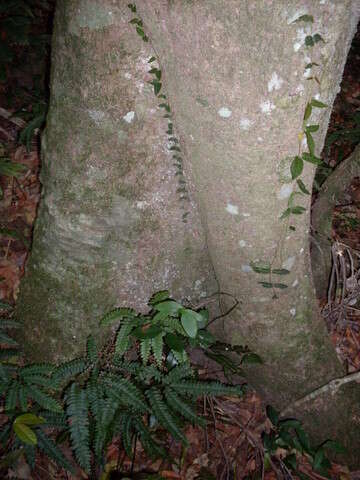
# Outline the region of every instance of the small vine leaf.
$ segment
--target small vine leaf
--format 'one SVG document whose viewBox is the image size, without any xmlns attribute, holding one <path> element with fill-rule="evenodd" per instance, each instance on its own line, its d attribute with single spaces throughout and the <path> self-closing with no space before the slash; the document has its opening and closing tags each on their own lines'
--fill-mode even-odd
<svg viewBox="0 0 360 480">
<path fill-rule="evenodd" d="M 30 445 L 36 445 L 37 443 L 37 438 L 35 432 L 29 427 L 25 424 L 21 423 L 16 423 L 18 424 L 13 423 L 13 429 L 18 438 L 24 443 Z"/>
<path fill-rule="evenodd" d="M 309 132 L 314 132 L 318 131 L 319 127 L 318 123 L 313 125 L 309 125 L 306 127 L 306 131 Z"/>
<path fill-rule="evenodd" d="M 127 5 L 128 7 L 131 11 L 131 12 L 136 13 L 136 5 L 134 3 L 130 3 Z"/>
<path fill-rule="evenodd" d="M 302 193 L 309 195 L 310 195 L 310 193 L 307 189 L 305 185 L 301 179 L 297 179 L 297 183 Z"/>
<path fill-rule="evenodd" d="M 270 273 L 271 268 L 270 265 L 271 264 L 258 262 L 257 263 L 251 262 L 250 265 L 254 272 L 263 274 Z"/>
<path fill-rule="evenodd" d="M 317 43 L 321 41 L 324 42 L 324 40 L 320 34 L 317 33 L 314 35 L 313 36 L 314 43 Z"/>
<path fill-rule="evenodd" d="M 295 156 L 291 164 L 290 169 L 292 177 L 293 180 L 299 176 L 300 176 L 303 170 L 303 160 L 299 156 Z"/>
<path fill-rule="evenodd" d="M 172 151 L 174 151 L 181 152 L 181 151 L 180 147 L 179 147 L 175 145 L 176 146 L 171 146 L 169 150 Z"/>
<path fill-rule="evenodd" d="M 15 419 L 14 424 L 14 425 L 18 424 L 31 425 L 39 425 L 45 423 L 45 419 L 44 418 L 31 413 L 27 413 L 20 415 Z"/>
<path fill-rule="evenodd" d="M 308 35 L 307 37 L 306 35 L 305 41 L 305 45 L 310 47 L 314 46 L 315 43 L 312 36 Z"/>
<path fill-rule="evenodd" d="M 291 208 L 291 213 L 293 214 L 300 215 L 298 214 L 303 214 L 306 210 L 307 209 L 301 206 L 296 206 Z"/>
<path fill-rule="evenodd" d="M 270 420 L 274 426 L 276 426 L 278 425 L 279 417 L 279 412 L 278 412 L 270 405 L 269 404 L 266 408 L 266 412 L 267 416 Z"/>
<path fill-rule="evenodd" d="M 296 231 L 296 228 L 293 226 L 289 226 L 289 229 L 292 231 Z"/>
<path fill-rule="evenodd" d="M 257 282 L 265 288 L 273 288 L 273 283 L 271 282 L 259 281 L 261 282 Z"/>
<path fill-rule="evenodd" d="M 313 138 L 310 132 L 306 131 L 305 133 L 310 154 L 314 156 L 315 148 L 315 143 Z"/>
<path fill-rule="evenodd" d="M 260 356 L 255 353 L 251 352 L 249 353 L 247 353 L 242 357 L 241 364 L 263 364 L 263 361 Z"/>
<path fill-rule="evenodd" d="M 314 98 L 312 98 L 311 103 L 312 107 L 319 108 L 327 108 L 328 106 L 328 105 Z"/>
<path fill-rule="evenodd" d="M 151 63 L 155 61 L 157 59 L 155 58 L 157 57 L 153 56 L 149 58 L 151 59 L 148 60 L 148 63 Z"/>
<path fill-rule="evenodd" d="M 160 312 L 161 312 L 172 315 L 172 314 L 176 314 L 180 311 L 179 310 L 183 308 L 182 305 L 174 301 L 171 300 L 167 301 L 161 302 L 154 305 L 154 309 Z"/>
<path fill-rule="evenodd" d="M 283 211 L 280 217 L 280 219 L 283 219 L 288 217 L 288 215 L 289 217 L 291 213 L 291 209 L 289 208 L 287 208 L 287 209 Z"/>
<path fill-rule="evenodd" d="M 284 289 L 288 288 L 288 285 L 281 283 L 274 283 L 273 286 L 274 288 L 283 289 Z"/>
<path fill-rule="evenodd" d="M 132 24 L 136 24 L 140 26 L 141 28 L 142 26 L 142 21 L 138 18 L 134 18 L 128 23 Z"/>
<path fill-rule="evenodd" d="M 273 269 L 272 272 L 274 274 L 281 275 L 285 275 L 290 274 L 290 271 L 286 269 L 282 268 L 283 269 Z"/>
<path fill-rule="evenodd" d="M 293 23 L 302 22 L 300 21 L 311 23 L 315 22 L 314 21 L 314 19 L 312 15 L 304 14 L 292 22 Z"/>
<path fill-rule="evenodd" d="M 308 152 L 303 152 L 302 155 L 303 160 L 316 165 L 320 165 L 323 163 L 321 159 L 312 154 Z"/>
<path fill-rule="evenodd" d="M 166 99 L 167 98 L 165 94 L 162 94 L 158 95 L 158 98 Z"/>
<path fill-rule="evenodd" d="M 153 295 L 152 296 L 149 301 L 149 305 L 154 305 L 170 298 L 170 294 L 168 290 L 163 290 L 158 292 Z"/>
<path fill-rule="evenodd" d="M 140 26 L 137 26 L 136 29 L 137 32 L 140 37 L 144 38 L 145 34 L 143 30 Z"/>
<path fill-rule="evenodd" d="M 312 107 L 311 103 L 308 103 L 306 106 L 304 116 L 304 121 L 306 121 L 311 115 L 312 111 Z"/>
<path fill-rule="evenodd" d="M 160 92 L 162 84 L 160 83 L 162 82 L 154 81 L 153 83 L 154 91 L 155 96 L 156 94 L 157 96 L 159 92 Z"/>
</svg>

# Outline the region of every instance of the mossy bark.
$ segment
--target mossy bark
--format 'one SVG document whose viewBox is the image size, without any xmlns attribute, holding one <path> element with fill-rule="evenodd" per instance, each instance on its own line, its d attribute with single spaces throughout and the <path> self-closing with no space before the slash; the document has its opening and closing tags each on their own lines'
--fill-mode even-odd
<svg viewBox="0 0 360 480">
<path fill-rule="evenodd" d="M 157 106 L 150 80 L 148 60 L 154 53 L 150 46 L 142 41 L 129 21 L 131 17 L 125 2 L 117 7 L 112 1 L 69 0 L 58 2 L 53 40 L 50 108 L 42 144 L 42 198 L 35 228 L 33 246 L 17 305 L 17 315 L 24 323 L 24 346 L 29 358 L 39 360 L 72 358 L 83 349 L 87 335 L 92 333 L 100 340 L 104 334 L 97 327 L 102 314 L 115 306 L 122 305 L 143 309 L 153 291 L 169 288 L 176 298 L 196 301 L 217 289 L 206 247 L 202 228 L 193 202 L 182 203 L 177 192 L 178 182 L 166 134 L 167 123 Z M 182 214 L 188 211 L 187 223 L 183 223 Z"/>
<path fill-rule="evenodd" d="M 305 207 L 307 214 L 290 216 L 289 224 L 279 218 L 288 205 L 289 196 L 298 189 L 290 174 L 289 167 L 299 148 L 299 139 L 306 105 L 313 96 L 329 106 L 325 109 L 314 109 L 308 123 L 321 125 L 314 135 L 318 155 L 322 148 L 332 104 L 339 86 L 344 65 L 358 17 L 357 3 L 347 0 L 342 2 L 282 1 L 213 0 L 195 1 L 137 0 L 137 8 L 163 65 L 164 79 L 175 114 L 175 122 L 187 154 L 187 161 L 191 168 L 202 218 L 207 231 L 208 245 L 221 291 L 233 294 L 241 303 L 224 322 L 224 330 L 218 329 L 224 338 L 236 344 L 247 344 L 263 357 L 265 365 L 248 368 L 248 381 L 258 388 L 273 405 L 281 409 L 332 379 L 345 373 L 337 358 L 319 311 L 312 280 L 309 249 L 310 195 L 295 195 L 295 205 Z M 322 438 L 336 434 L 349 445 L 360 444 L 358 425 L 349 426 L 360 413 L 358 402 L 359 386 L 354 384 L 349 395 L 324 395 L 306 407 L 307 427 Z M 254 272 L 250 263 L 258 261 L 268 262 L 274 260 L 274 268 L 290 269 L 290 275 L 269 278 Z M 310 191 L 314 175 L 313 165 L 306 163 L 301 178 Z M 289 287 L 275 292 L 262 286 L 259 281 L 285 283 Z M 319 33 L 322 39 L 312 47 L 305 46 L 305 37 Z M 313 16 L 314 22 L 294 21 L 307 14 Z M 221 304 L 224 312 L 232 305 L 227 296 Z M 316 64 L 310 72 L 305 67 L 312 62 Z M 330 411 L 335 417 L 329 418 L 324 411 Z M 318 81 L 308 79 L 312 74 Z M 305 417 L 304 411 L 295 414 Z"/>
</svg>

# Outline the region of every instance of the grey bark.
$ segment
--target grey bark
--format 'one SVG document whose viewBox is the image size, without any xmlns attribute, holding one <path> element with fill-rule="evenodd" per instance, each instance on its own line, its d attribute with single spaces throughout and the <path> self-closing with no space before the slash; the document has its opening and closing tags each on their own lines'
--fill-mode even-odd
<svg viewBox="0 0 360 480">
<path fill-rule="evenodd" d="M 101 315 L 116 306 L 129 306 L 143 310 L 152 292 L 168 288 L 176 299 L 186 299 L 194 303 L 217 290 L 199 217 L 192 201 L 183 202 L 176 191 L 179 185 L 166 134 L 167 124 L 157 106 L 150 80 L 148 59 L 154 54 L 151 47 L 142 41 L 129 21 L 129 11 L 124 1 L 119 8 L 110 1 L 71 0 L 58 2 L 53 40 L 50 108 L 42 144 L 42 199 L 35 228 L 33 246 L 17 305 L 17 314 L 26 326 L 26 350 L 30 358 L 38 360 L 72 358 L 83 349 L 86 336 L 91 333 L 100 339 L 104 334 L 97 328 Z M 181 217 L 187 212 L 186 224 Z"/>
<path fill-rule="evenodd" d="M 38 330 L 29 339 L 35 345 L 54 345 L 51 355 L 56 358 L 64 341 L 69 343 L 69 354 L 77 348 L 78 339 L 95 326 L 88 320 L 115 303 L 141 304 L 153 288 L 171 285 L 184 296 L 203 278 L 207 293 L 214 284 L 199 217 L 205 230 L 209 252 L 220 289 L 235 296 L 242 302 L 217 332 L 235 344 L 247 344 L 263 357 L 266 365 L 249 369 L 248 379 L 275 406 L 282 409 L 344 373 L 320 317 L 311 274 L 308 243 L 309 215 L 293 217 L 294 231 L 284 231 L 284 223 L 278 219 L 294 186 L 289 177 L 291 158 L 298 153 L 298 139 L 306 103 L 316 94 L 330 108 L 316 111 L 314 123 L 321 125 L 315 136 L 318 154 L 322 146 L 330 113 L 358 16 L 356 2 L 264 0 L 251 2 L 243 0 L 139 0 L 136 4 L 161 65 L 166 89 L 175 114 L 175 123 L 185 155 L 187 176 L 199 207 L 192 210 L 193 220 L 188 229 L 182 227 L 173 183 L 159 120 L 154 119 L 152 94 L 144 83 L 146 59 L 153 53 L 138 43 L 127 22 L 132 18 L 125 6 L 101 0 L 60 1 L 55 34 L 51 108 L 45 138 L 44 195 L 35 232 L 34 249 L 20 297 L 19 310 L 27 324 Z M 359 444 L 358 426 L 353 419 L 360 418 L 358 385 L 353 382 L 340 388 L 335 395 L 322 395 L 296 412 L 317 437 L 339 437 L 353 447 Z M 276 256 L 276 266 L 291 270 L 285 281 L 290 286 L 274 299 L 272 292 L 259 285 L 259 280 L 268 280 L 251 271 L 250 262 L 270 259 Z M 310 60 L 319 64 L 320 87 L 303 75 L 311 51 L 303 45 L 308 33 L 320 33 L 324 39 L 313 48 Z M 315 170 L 307 164 L 301 177 L 310 189 Z M 158 266 L 145 261 L 154 252 L 167 253 Z M 314 16 L 313 26 L 292 22 L 306 13 Z M 128 126 L 123 117 L 134 111 L 136 120 Z M 309 211 L 310 199 L 305 196 L 297 201 Z M 185 258 L 181 254 L 190 243 L 193 255 Z M 33 314 L 31 305 L 40 298 L 40 310 Z M 224 312 L 231 305 L 224 299 L 221 305 Z M 166 280 L 165 266 L 171 264 L 170 275 Z M 167 201 L 157 202 L 157 191 Z M 171 234 L 164 235 L 169 221 Z M 359 461 L 355 455 L 350 459 L 354 465 Z"/>
</svg>

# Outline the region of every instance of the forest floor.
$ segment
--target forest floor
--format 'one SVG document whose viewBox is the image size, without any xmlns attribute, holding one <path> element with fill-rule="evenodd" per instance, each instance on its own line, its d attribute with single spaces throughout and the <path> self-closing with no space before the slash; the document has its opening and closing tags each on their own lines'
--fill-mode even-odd
<svg viewBox="0 0 360 480">
<path fill-rule="evenodd" d="M 0 163 L 0 186 L 1 190 L 0 211 L 0 301 L 15 305 L 28 254 L 31 248 L 32 232 L 41 191 L 39 175 L 41 165 L 39 142 L 36 126 L 29 131 L 28 146 L 19 143 L 20 134 L 41 112 L 42 102 L 46 101 L 47 55 L 43 55 L 42 60 L 29 54 L 29 48 L 19 46 L 15 52 L 19 63 L 13 62 L 15 68 L 8 68 L 0 82 Z M 135 476 L 135 472 L 158 472 L 161 478 L 190 480 L 194 479 L 249 478 L 259 479 L 292 478 L 277 465 L 271 465 L 268 471 L 262 471 L 263 457 L 261 435 L 264 430 L 268 430 L 272 427 L 266 416 L 264 404 L 256 393 L 250 391 L 242 398 L 223 398 L 215 402 L 206 402 L 201 407 L 209 419 L 210 428 L 206 431 L 197 427 L 187 427 L 186 434 L 190 447 L 184 451 L 175 443 L 169 443 L 169 450 L 172 456 L 181 460 L 175 463 L 153 462 L 147 459 L 141 447 L 137 448 L 135 461 L 126 457 L 119 442 L 114 442 L 107 451 L 108 469 L 121 465 L 122 470 L 128 472 L 133 471 L 132 478 L 151 478 Z M 354 39 L 345 69 L 341 90 L 334 104 L 323 158 L 329 166 L 334 167 L 349 155 L 360 140 L 360 31 Z M 360 240 L 360 178 L 355 177 L 347 191 L 348 201 L 345 205 L 335 207 L 333 214 L 333 240 L 348 246 L 355 261 L 355 266 L 359 270 Z M 338 322 L 334 316 L 327 324 L 338 354 L 346 364 L 349 372 L 360 371 L 360 313 L 356 305 L 352 309 L 347 322 Z M 87 478 L 79 469 L 75 477 L 66 473 L 45 457 L 38 455 L 35 470 L 30 472 L 26 464 L 20 461 L 8 471 L 7 478 L 56 479 Z M 331 477 L 343 480 L 360 478 L 360 472 L 350 472 L 346 466 L 332 464 Z M 304 456 L 299 462 L 299 470 L 310 479 L 323 480 L 323 476 L 311 470 L 309 460 Z M 31 34 L 46 34 L 51 12 L 45 12 L 40 23 Z M 6 170 L 10 163 L 23 165 L 22 171 Z M 106 478 L 126 478 L 113 473 Z M 328 302 L 324 297 L 322 306 Z M 279 448 L 279 458 L 283 455 Z M 27 54 L 28 60 L 22 61 Z M 70 447 L 67 454 L 71 456 Z"/>
</svg>

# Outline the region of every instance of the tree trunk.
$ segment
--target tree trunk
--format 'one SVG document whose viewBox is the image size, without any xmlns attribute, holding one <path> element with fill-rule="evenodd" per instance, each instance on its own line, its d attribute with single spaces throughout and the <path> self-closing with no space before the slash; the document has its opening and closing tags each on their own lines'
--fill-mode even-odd
<svg viewBox="0 0 360 480">
<path fill-rule="evenodd" d="M 150 80 L 148 60 L 153 53 L 151 47 L 143 42 L 129 23 L 129 10 L 125 4 L 118 8 L 110 2 L 76 1 L 59 1 L 56 14 L 52 53 L 51 88 L 50 108 L 42 144 L 42 165 L 41 178 L 43 193 L 35 229 L 32 251 L 17 306 L 17 313 L 26 326 L 26 351 L 33 360 L 72 358 L 84 348 L 86 336 L 91 333 L 99 337 L 98 323 L 102 314 L 117 305 L 143 308 L 153 291 L 169 288 L 175 297 L 195 302 L 200 298 L 217 290 L 200 220 L 193 201 L 182 200 L 177 192 L 178 182 L 166 133 L 167 123 L 158 110 L 152 87 L 145 81 Z"/>
<path fill-rule="evenodd" d="M 315 97 L 329 108 L 314 108 L 308 123 L 321 125 L 314 135 L 317 155 L 321 150 L 329 118 L 358 16 L 355 1 L 334 2 L 247 0 L 138 0 L 137 8 L 162 69 L 164 84 L 173 110 L 191 190 L 193 184 L 215 274 L 221 290 L 233 295 L 241 302 L 218 333 L 235 344 L 247 344 L 263 357 L 265 365 L 248 369 L 249 380 L 280 410 L 344 373 L 320 317 L 311 274 L 308 238 L 310 214 L 293 214 L 281 221 L 279 217 L 288 207 L 289 198 L 309 212 L 311 196 L 291 194 L 299 189 L 289 173 L 293 157 L 306 149 L 305 141 L 299 141 L 306 105 Z M 31 345 L 55 344 L 55 357 L 64 341 L 70 354 L 100 312 L 117 301 L 128 304 L 141 303 L 151 290 L 179 282 L 182 297 L 197 280 L 206 279 L 205 293 L 214 282 L 195 207 L 191 223 L 183 228 L 169 158 L 164 151 L 165 137 L 149 91 L 144 83 L 151 49 L 137 43 L 128 23 L 132 15 L 110 1 L 90 0 L 67 1 L 59 3 L 55 31 L 51 105 L 44 145 L 44 195 L 35 234 L 33 252 L 18 306 L 27 325 L 36 326 L 38 338 L 30 337 Z M 317 437 L 340 437 L 350 446 L 359 445 L 358 424 L 359 408 L 353 397 L 360 391 L 352 381 L 331 394 L 322 394 L 293 412 L 303 417 Z M 271 262 L 273 268 L 290 270 L 288 275 L 267 278 L 253 271 L 252 262 Z M 301 179 L 310 191 L 315 169 L 307 162 Z M 287 284 L 287 288 L 266 288 L 258 282 Z M 162 252 L 160 265 L 151 265 L 154 253 Z M 221 306 L 224 312 L 231 305 L 225 298 Z M 183 257 L 191 243 L 191 257 Z"/>
</svg>

